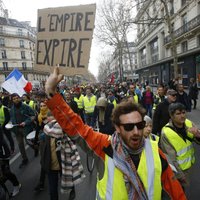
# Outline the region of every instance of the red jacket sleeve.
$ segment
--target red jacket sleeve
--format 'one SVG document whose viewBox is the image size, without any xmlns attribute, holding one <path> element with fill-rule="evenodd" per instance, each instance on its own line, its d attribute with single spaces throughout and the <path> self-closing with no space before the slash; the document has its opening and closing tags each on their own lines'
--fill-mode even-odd
<svg viewBox="0 0 200 200">
<path fill-rule="evenodd" d="M 162 173 L 161 181 L 164 189 L 164 190 L 168 193 L 171 198 L 171 199 L 176 200 L 185 200 L 187 199 L 183 190 L 182 187 L 177 179 L 176 179 L 174 174 L 171 168 L 168 163 L 168 165 L 167 167 Z M 163 152 L 159 149 L 159 153 L 162 158 L 166 160 L 166 158 Z"/>
<path fill-rule="evenodd" d="M 96 154 L 103 159 L 105 158 L 105 154 L 103 150 L 103 148 L 109 146 L 110 142 L 109 135 L 103 134 L 104 133 L 95 132 L 92 128 L 87 125 L 85 125 L 80 117 L 75 113 L 74 113 L 68 105 L 60 94 L 55 94 L 51 99 L 47 101 L 47 105 L 53 114 L 55 118 L 60 125 L 64 131 L 66 133 L 70 136 L 74 136 L 79 135 L 84 139 L 90 149 L 93 149 Z"/>
</svg>

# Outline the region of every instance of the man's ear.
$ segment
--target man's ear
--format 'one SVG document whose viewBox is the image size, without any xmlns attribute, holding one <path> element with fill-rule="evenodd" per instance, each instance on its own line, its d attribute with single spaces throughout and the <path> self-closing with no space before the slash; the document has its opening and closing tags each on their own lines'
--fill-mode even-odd
<svg viewBox="0 0 200 200">
<path fill-rule="evenodd" d="M 120 133 L 120 127 L 116 125 L 114 125 L 115 129 L 117 132 L 118 133 Z"/>
</svg>

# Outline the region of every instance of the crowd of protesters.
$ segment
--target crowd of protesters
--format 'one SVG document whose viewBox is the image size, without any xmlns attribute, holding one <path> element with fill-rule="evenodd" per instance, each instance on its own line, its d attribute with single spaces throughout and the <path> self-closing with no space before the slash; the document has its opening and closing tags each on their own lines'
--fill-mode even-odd
<svg viewBox="0 0 200 200">
<path fill-rule="evenodd" d="M 79 115 L 84 123 L 90 126 L 94 129 L 98 128 L 99 132 L 111 135 L 115 132 L 115 128 L 111 121 L 111 117 L 114 109 L 122 102 L 130 102 L 140 104 L 146 111 L 144 120 L 146 123 L 146 132 L 149 132 L 144 136 L 153 138 L 158 141 L 164 126 L 169 123 L 171 118 L 174 113 L 169 113 L 169 108 L 172 103 L 179 102 L 184 106 L 179 109 L 190 112 L 197 107 L 198 89 L 196 84 L 193 78 L 190 79 L 189 91 L 188 95 L 181 84 L 176 81 L 171 81 L 168 86 L 159 85 L 155 92 L 148 83 L 143 85 L 138 82 L 131 81 L 113 84 L 78 84 L 71 87 L 64 83 L 57 87 L 57 91 L 61 94 L 66 103 L 70 106 L 73 111 Z M 22 98 L 17 94 L 9 94 L 5 91 L 0 93 L 0 121 L 2 137 L 4 136 L 4 146 L 7 140 L 10 144 L 6 145 L 10 150 L 9 157 L 15 153 L 15 148 L 13 140 L 13 136 L 16 138 L 22 158 L 19 168 L 23 169 L 29 162 L 25 148 L 24 140 L 29 133 L 36 129 L 36 133 L 33 139 L 33 148 L 34 156 L 38 156 L 39 152 L 41 156 L 40 168 L 40 176 L 38 173 L 38 183 L 35 187 L 36 192 L 44 190 L 45 177 L 47 176 L 49 181 L 49 191 L 51 200 L 58 200 L 58 184 L 59 174 L 65 175 L 62 168 L 66 167 L 63 159 L 69 157 L 69 155 L 65 155 L 63 146 L 71 150 L 73 147 L 77 157 L 77 152 L 75 142 L 68 137 L 65 137 L 62 129 L 52 115 L 46 104 L 47 97 L 44 90 L 38 89 L 29 94 L 24 94 Z M 61 185 L 61 190 L 65 192 L 69 191 L 71 200 L 75 198 L 75 185 L 72 180 L 68 187 Z M 13 177 L 13 181 L 14 189 L 12 195 L 15 196 L 19 192 L 21 185 L 13 173 L 9 172 Z M 9 121 L 17 125 L 11 129 L 6 129 L 5 126 Z M 79 170 L 80 178 L 76 183 L 81 181 L 83 178 L 82 170 Z"/>
</svg>

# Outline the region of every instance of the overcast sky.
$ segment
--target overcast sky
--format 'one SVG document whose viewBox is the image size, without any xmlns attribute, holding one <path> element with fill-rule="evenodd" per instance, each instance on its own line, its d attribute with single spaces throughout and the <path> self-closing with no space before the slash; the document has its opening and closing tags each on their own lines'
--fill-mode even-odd
<svg viewBox="0 0 200 200">
<path fill-rule="evenodd" d="M 70 6 L 75 5 L 86 4 L 97 3 L 98 6 L 98 3 L 103 0 L 3 0 L 6 9 L 8 9 L 9 17 L 10 18 L 16 19 L 20 21 L 30 21 L 32 26 L 36 27 L 37 21 L 37 9 L 52 7 Z M 97 61 L 99 53 L 100 55 L 100 50 L 94 42 L 93 43 L 90 58 L 89 66 L 89 70 L 96 76 L 98 71 L 97 67 L 98 63 Z"/>
</svg>

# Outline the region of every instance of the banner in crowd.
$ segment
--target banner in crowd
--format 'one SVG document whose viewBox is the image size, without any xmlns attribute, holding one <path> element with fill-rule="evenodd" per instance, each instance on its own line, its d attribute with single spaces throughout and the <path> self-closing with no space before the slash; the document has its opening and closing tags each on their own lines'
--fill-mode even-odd
<svg viewBox="0 0 200 200">
<path fill-rule="evenodd" d="M 21 96 L 26 93 L 29 93 L 32 89 L 32 84 L 25 79 L 23 74 L 17 69 L 15 69 L 6 77 L 5 82 L 3 82 L 1 86 L 7 91 L 11 94 L 16 93 L 20 96 Z"/>
<path fill-rule="evenodd" d="M 85 5 L 53 8 L 39 9 L 38 12 L 37 40 L 36 51 L 36 69 L 44 71 L 52 71 L 50 66 L 55 66 L 59 65 L 61 73 L 65 75 L 71 76 L 77 74 L 85 74 L 88 68 L 92 38 L 94 26 L 96 8 L 96 4 L 91 4 L 89 5 Z"/>
</svg>

